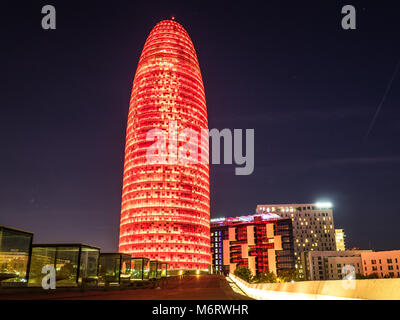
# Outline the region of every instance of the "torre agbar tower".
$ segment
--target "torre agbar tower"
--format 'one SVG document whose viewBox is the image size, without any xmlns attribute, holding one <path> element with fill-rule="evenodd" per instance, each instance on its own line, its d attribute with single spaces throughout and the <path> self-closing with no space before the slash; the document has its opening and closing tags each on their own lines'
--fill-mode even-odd
<svg viewBox="0 0 400 320">
<path fill-rule="evenodd" d="M 211 262 L 210 251 L 209 167 L 208 160 L 208 140 L 201 140 L 201 129 L 208 129 L 208 123 L 204 89 L 198 59 L 192 42 L 186 30 L 178 23 L 172 20 L 166 20 L 158 23 L 149 34 L 140 57 L 133 84 L 127 126 L 123 183 L 120 228 L 119 251 L 135 257 L 143 257 L 170 263 L 170 269 L 207 270 Z M 206 161 L 182 164 L 178 161 L 169 162 L 170 154 L 167 155 L 167 161 L 155 164 L 146 160 L 146 150 L 155 142 L 147 139 L 149 130 L 160 129 L 165 133 L 167 147 L 176 145 L 178 149 L 187 140 L 178 133 L 187 128 L 194 130 L 199 136 L 199 144 L 194 147 Z M 170 129 L 171 123 L 176 125 L 176 135 L 171 135 Z"/>
</svg>

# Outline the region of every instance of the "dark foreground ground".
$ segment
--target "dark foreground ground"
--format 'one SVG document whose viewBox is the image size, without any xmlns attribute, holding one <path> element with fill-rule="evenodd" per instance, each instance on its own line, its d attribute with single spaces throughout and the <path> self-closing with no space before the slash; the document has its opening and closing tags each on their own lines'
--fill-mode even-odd
<svg viewBox="0 0 400 320">
<path fill-rule="evenodd" d="M 49 300 L 142 300 L 238 300 L 249 299 L 248 297 L 234 292 L 224 277 L 216 275 L 203 275 L 199 276 L 186 276 L 182 279 L 170 279 L 168 283 L 164 283 L 157 289 L 150 288 L 134 289 L 113 289 L 87 290 L 83 293 L 78 289 L 67 291 L 62 289 L 54 290 L 46 290 L 40 289 L 35 292 L 28 292 L 23 289 L 16 290 L 0 289 L 0 300 L 40 300 L 44 299 Z"/>
</svg>

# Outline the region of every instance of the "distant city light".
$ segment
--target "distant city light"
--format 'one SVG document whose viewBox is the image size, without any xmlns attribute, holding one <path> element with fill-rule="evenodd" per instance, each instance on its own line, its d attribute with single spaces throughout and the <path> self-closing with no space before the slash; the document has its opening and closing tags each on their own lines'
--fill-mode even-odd
<svg viewBox="0 0 400 320">
<path fill-rule="evenodd" d="M 317 202 L 316 205 L 317 207 L 322 208 L 332 208 L 333 206 L 331 202 Z"/>
</svg>

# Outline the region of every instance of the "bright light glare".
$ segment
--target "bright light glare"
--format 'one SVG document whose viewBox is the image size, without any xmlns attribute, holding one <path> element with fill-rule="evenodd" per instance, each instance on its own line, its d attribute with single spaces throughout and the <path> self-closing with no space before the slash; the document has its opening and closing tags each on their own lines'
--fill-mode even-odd
<svg viewBox="0 0 400 320">
<path fill-rule="evenodd" d="M 332 208 L 332 206 L 333 206 L 331 202 L 317 202 L 316 205 L 317 207 L 322 208 Z"/>
</svg>

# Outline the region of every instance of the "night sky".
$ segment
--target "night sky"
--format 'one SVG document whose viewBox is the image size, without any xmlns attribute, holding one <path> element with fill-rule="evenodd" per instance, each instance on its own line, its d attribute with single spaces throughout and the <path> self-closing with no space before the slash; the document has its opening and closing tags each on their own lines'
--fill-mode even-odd
<svg viewBox="0 0 400 320">
<path fill-rule="evenodd" d="M 1 10 L 1 98 L 0 137 L 1 155 L 0 178 L 0 223 L 35 232 L 34 242 L 82 242 L 99 246 L 105 251 L 116 251 L 118 242 L 125 132 L 132 83 L 140 54 L 147 36 L 156 23 L 172 16 L 185 27 L 195 45 L 202 72 L 205 87 L 210 128 L 255 128 L 255 170 L 251 176 L 234 176 L 234 165 L 211 165 L 211 218 L 255 213 L 256 204 L 331 201 L 334 205 L 335 227 L 346 229 L 348 247 L 379 250 L 400 249 L 400 109 L 400 71 L 395 77 L 385 96 L 400 56 L 400 5 L 392 1 L 232 1 L 226 2 L 184 1 L 178 4 L 171 1 L 60 1 L 4 1 Z M 57 12 L 57 30 L 46 31 L 41 28 L 41 7 L 46 4 L 55 5 Z M 351 3 L 357 8 L 357 31 L 341 29 L 341 7 Z M 380 111 L 369 134 L 367 132 L 375 113 L 382 101 Z"/>
</svg>

